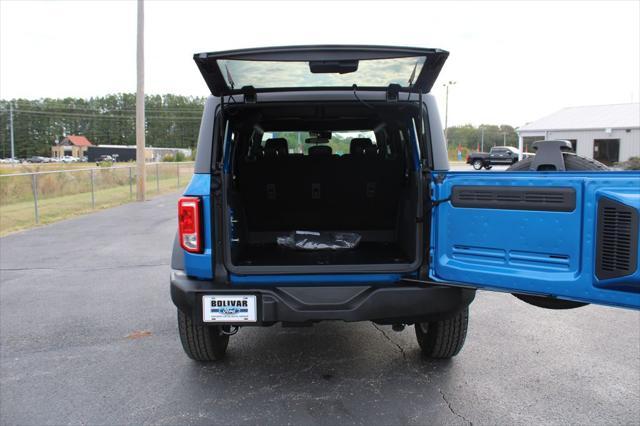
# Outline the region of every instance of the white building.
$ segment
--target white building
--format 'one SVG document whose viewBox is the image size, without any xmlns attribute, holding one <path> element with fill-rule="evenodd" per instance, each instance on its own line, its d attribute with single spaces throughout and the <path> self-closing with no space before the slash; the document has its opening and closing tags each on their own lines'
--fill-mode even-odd
<svg viewBox="0 0 640 426">
<path fill-rule="evenodd" d="M 531 145 L 534 141 L 541 140 L 561 139 L 570 140 L 575 151 L 578 155 L 594 159 L 606 164 L 626 161 L 631 157 L 640 157 L 640 103 L 571 107 L 563 109 L 555 113 L 529 123 L 517 129 L 519 137 L 519 147 L 521 152 L 532 152 Z"/>
</svg>

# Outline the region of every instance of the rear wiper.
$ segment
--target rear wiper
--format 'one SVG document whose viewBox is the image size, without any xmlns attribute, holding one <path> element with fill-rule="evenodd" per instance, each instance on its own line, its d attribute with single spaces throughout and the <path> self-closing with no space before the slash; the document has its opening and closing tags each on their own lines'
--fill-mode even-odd
<svg viewBox="0 0 640 426">
<path fill-rule="evenodd" d="M 417 68 L 418 62 L 416 59 L 416 62 L 414 66 L 413 70 L 408 81 L 409 89 L 412 86 L 415 75 Z"/>
<path fill-rule="evenodd" d="M 235 85 L 234 81 L 228 68 L 227 64 L 225 64 L 225 68 L 228 82 L 230 84 L 231 90 L 233 90 Z"/>
<path fill-rule="evenodd" d="M 233 91 L 235 84 L 227 65 L 226 63 L 225 66 L 225 67 L 227 78 L 228 81 L 231 89 Z M 234 100 L 233 95 L 230 95 L 230 100 L 234 101 L 232 102 L 235 103 L 236 103 L 235 98 Z"/>
<path fill-rule="evenodd" d="M 417 68 L 418 62 L 418 60 L 417 59 L 413 69 L 413 70 L 408 81 L 408 89 L 409 87 L 407 101 L 410 99 L 410 95 L 413 82 Z"/>
</svg>

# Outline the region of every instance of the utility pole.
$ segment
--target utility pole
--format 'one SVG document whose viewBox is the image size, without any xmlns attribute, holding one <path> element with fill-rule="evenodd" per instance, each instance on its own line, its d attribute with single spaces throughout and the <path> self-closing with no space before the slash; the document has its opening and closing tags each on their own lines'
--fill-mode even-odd
<svg viewBox="0 0 640 426">
<path fill-rule="evenodd" d="M 484 130 L 485 130 L 483 126 L 481 124 L 481 152 L 484 152 Z"/>
<path fill-rule="evenodd" d="M 449 86 L 454 85 L 457 83 L 454 81 L 447 81 L 449 82 L 443 84 L 446 88 L 445 112 L 445 137 L 447 132 L 448 126 L 448 108 L 449 90 Z"/>
<path fill-rule="evenodd" d="M 145 156 L 145 114 L 144 107 L 145 103 L 144 94 L 144 4 L 143 0 L 138 0 L 137 5 L 137 81 L 136 104 L 136 166 L 137 170 L 136 197 L 137 201 L 145 201 L 145 183 L 146 179 Z"/>
<path fill-rule="evenodd" d="M 13 111 L 13 104 L 10 100 L 9 105 L 9 115 L 10 135 L 11 157 L 13 160 L 15 157 L 14 136 L 14 132 Z"/>
<path fill-rule="evenodd" d="M 503 146 L 506 146 L 506 132 L 503 132 Z"/>
</svg>

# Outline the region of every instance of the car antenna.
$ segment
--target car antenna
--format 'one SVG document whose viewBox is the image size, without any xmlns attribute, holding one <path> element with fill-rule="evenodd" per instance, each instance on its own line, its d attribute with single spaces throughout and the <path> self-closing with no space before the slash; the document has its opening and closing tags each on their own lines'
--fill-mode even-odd
<svg viewBox="0 0 640 426">
<path fill-rule="evenodd" d="M 357 85 L 355 84 L 354 83 L 352 87 L 353 91 L 354 97 L 361 103 L 367 107 L 373 110 L 375 110 L 375 108 L 369 104 L 359 98 L 357 94 Z"/>
</svg>

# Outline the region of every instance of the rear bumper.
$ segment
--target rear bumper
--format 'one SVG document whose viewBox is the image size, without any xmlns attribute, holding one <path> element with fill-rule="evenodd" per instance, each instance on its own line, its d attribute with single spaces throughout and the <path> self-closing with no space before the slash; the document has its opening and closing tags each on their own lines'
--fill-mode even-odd
<svg viewBox="0 0 640 426">
<path fill-rule="evenodd" d="M 258 308 L 258 325 L 269 325 L 276 322 L 302 323 L 326 320 L 359 321 L 374 321 L 380 323 L 408 323 L 430 321 L 448 317 L 469 305 L 475 297 L 475 290 L 471 289 L 428 285 L 406 285 L 400 282 L 389 286 L 369 286 L 365 285 L 351 286 L 299 286 L 247 288 L 215 284 L 209 281 L 194 280 L 187 277 L 183 271 L 173 270 L 171 274 L 171 297 L 177 308 L 190 315 L 198 323 L 202 323 L 202 296 L 209 294 L 252 294 L 257 296 Z"/>
</svg>

